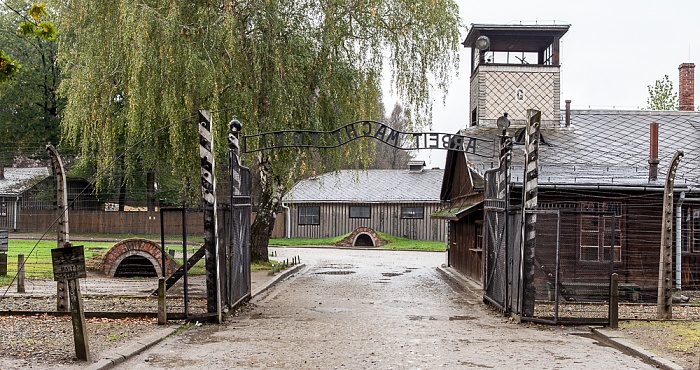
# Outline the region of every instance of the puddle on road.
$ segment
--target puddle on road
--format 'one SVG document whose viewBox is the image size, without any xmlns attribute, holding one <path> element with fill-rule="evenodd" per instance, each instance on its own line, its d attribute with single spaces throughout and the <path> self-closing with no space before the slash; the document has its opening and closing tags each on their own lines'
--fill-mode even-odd
<svg viewBox="0 0 700 370">
<path fill-rule="evenodd" d="M 331 275 L 345 275 L 354 274 L 355 272 L 356 271 L 342 270 L 330 270 L 332 271 L 327 271 L 317 272 L 314 274 Z"/>
<path fill-rule="evenodd" d="M 459 361 L 458 363 L 463 366 L 467 366 L 470 368 L 495 368 L 492 366 L 486 365 L 468 361 Z"/>
<path fill-rule="evenodd" d="M 355 266 L 351 264 L 326 264 L 328 265 L 320 266 L 319 269 L 335 269 L 342 270 L 355 268 Z"/>
<path fill-rule="evenodd" d="M 401 273 L 382 273 L 382 276 L 389 277 L 401 276 L 403 274 Z"/>
<path fill-rule="evenodd" d="M 445 317 L 427 316 L 417 315 L 408 315 L 407 318 L 411 321 L 449 321 L 457 321 L 474 320 L 477 318 L 470 316 L 460 315 Z"/>
<path fill-rule="evenodd" d="M 318 312 L 329 313 L 339 313 L 355 311 L 351 308 L 343 307 L 334 307 L 322 306 L 320 307 L 314 307 L 313 310 Z"/>
<path fill-rule="evenodd" d="M 432 321 L 438 320 L 433 316 L 429 316 L 413 315 L 408 315 L 407 318 L 411 321 L 421 321 L 425 320 Z"/>
</svg>

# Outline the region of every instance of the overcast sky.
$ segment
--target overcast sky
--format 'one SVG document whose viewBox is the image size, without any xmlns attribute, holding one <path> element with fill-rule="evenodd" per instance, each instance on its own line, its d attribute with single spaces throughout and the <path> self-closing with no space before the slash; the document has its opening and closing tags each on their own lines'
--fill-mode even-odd
<svg viewBox="0 0 700 370">
<path fill-rule="evenodd" d="M 571 24 L 570 29 L 561 42 L 561 101 L 572 99 L 572 109 L 645 109 L 648 95 L 647 86 L 668 75 L 677 93 L 678 81 L 678 66 L 685 62 L 696 63 L 700 75 L 700 0 L 656 0 L 606 0 L 569 1 L 561 0 L 502 0 L 480 1 L 456 0 L 460 8 L 460 15 L 465 26 L 462 30 L 462 42 L 471 24 L 532 24 L 536 21 L 543 24 Z M 469 63 L 470 49 L 461 47 L 459 75 L 454 78 L 444 106 L 440 95 L 435 96 L 432 131 L 453 133 L 466 125 L 469 107 Z M 445 151 L 435 150 L 420 150 L 418 159 L 426 160 L 429 166 L 444 168 Z M 393 106 L 394 100 L 388 96 L 385 101 L 389 110 Z M 700 106 L 700 96 L 696 87 L 696 106 Z"/>
</svg>

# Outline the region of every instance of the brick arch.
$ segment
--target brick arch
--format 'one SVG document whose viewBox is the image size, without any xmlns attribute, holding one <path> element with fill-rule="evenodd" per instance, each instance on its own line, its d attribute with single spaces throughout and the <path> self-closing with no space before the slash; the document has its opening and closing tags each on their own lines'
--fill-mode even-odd
<svg viewBox="0 0 700 370">
<path fill-rule="evenodd" d="M 104 256 L 102 262 L 102 272 L 106 275 L 113 277 L 119 266 L 124 259 L 130 256 L 139 256 L 147 259 L 152 263 L 159 277 L 161 277 L 162 271 L 161 264 L 162 258 L 161 247 L 152 241 L 139 238 L 132 238 L 123 240 L 115 244 Z M 170 256 L 166 254 L 166 274 L 170 275 L 180 266 Z"/>
<path fill-rule="evenodd" d="M 373 246 L 381 246 L 386 244 L 385 240 L 380 238 L 376 232 L 372 229 L 368 227 L 359 227 L 354 230 L 347 236 L 337 243 L 337 245 L 350 247 L 351 246 L 355 246 L 358 239 L 361 235 L 366 235 L 372 240 Z"/>
</svg>

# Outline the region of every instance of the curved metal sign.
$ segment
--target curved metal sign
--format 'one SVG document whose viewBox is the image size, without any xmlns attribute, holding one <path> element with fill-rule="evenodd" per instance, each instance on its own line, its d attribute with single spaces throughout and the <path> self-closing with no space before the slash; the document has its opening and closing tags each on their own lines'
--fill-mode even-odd
<svg viewBox="0 0 700 370">
<path fill-rule="evenodd" d="M 334 148 L 360 138 L 373 138 L 393 147 L 405 150 L 439 149 L 459 151 L 481 156 L 482 150 L 477 151 L 477 145 L 493 145 L 493 140 L 471 137 L 455 134 L 428 132 L 404 132 L 396 130 L 380 122 L 368 120 L 363 120 L 351 123 L 331 131 L 301 130 L 287 130 L 268 132 L 243 136 L 243 152 L 248 153 L 278 148 L 300 147 L 315 148 Z"/>
</svg>

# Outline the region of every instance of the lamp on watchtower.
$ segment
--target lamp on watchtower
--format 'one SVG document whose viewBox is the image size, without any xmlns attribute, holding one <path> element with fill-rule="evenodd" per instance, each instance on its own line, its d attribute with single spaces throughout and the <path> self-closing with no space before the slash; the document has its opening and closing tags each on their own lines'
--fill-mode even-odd
<svg viewBox="0 0 700 370">
<path fill-rule="evenodd" d="M 508 113 L 503 113 L 503 116 L 502 116 L 498 118 L 496 123 L 498 127 L 502 130 L 502 136 L 505 137 L 507 128 L 509 127 L 511 123 L 509 119 L 506 117 L 508 117 Z"/>
<path fill-rule="evenodd" d="M 490 45 L 490 40 L 487 36 L 481 35 L 483 36 L 479 36 L 475 42 L 474 46 L 479 50 L 481 51 L 485 51 L 489 49 Z"/>
</svg>

